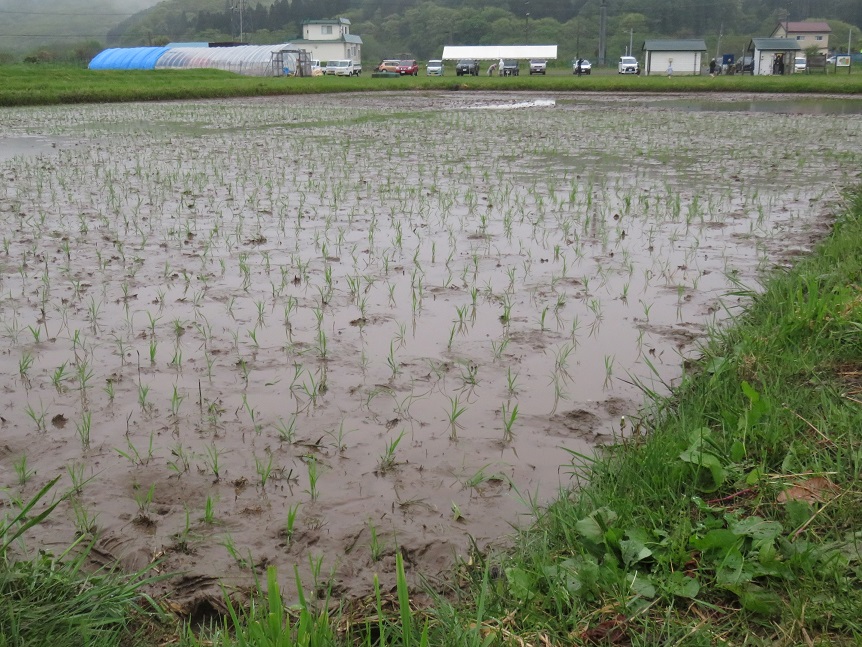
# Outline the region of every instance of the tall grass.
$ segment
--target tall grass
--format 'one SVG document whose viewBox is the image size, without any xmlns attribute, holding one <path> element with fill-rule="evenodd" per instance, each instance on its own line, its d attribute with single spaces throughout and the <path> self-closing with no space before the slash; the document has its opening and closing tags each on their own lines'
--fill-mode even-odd
<svg viewBox="0 0 862 647">
<path fill-rule="evenodd" d="M 21 543 L 26 532 L 46 519 L 69 495 L 62 495 L 47 503 L 48 496 L 58 481 L 58 477 L 48 483 L 28 501 L 21 504 L 17 511 L 0 524 L 0 646 L 19 646 L 51 645 L 55 647 L 89 645 L 98 647 L 124 644 L 133 639 L 135 629 L 143 626 L 138 622 L 133 623 L 133 618 L 142 619 L 144 606 L 150 610 L 156 607 L 139 589 L 156 579 L 147 577 L 147 569 L 129 576 L 108 568 L 89 572 L 86 567 L 90 547 L 83 535 L 57 556 L 42 551 L 31 559 L 20 559 Z"/>
</svg>

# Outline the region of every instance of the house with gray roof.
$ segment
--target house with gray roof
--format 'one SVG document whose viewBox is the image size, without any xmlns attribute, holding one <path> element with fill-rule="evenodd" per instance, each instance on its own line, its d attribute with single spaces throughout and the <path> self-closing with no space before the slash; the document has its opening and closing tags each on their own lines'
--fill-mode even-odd
<svg viewBox="0 0 862 647">
<path fill-rule="evenodd" d="M 705 39 L 678 39 L 674 40 L 648 40 L 643 43 L 644 59 L 643 67 L 645 74 L 651 75 L 667 74 L 668 68 L 671 67 L 674 75 L 701 75 L 703 66 L 703 58 L 706 51 Z"/>
<path fill-rule="evenodd" d="M 779 75 L 790 74 L 793 70 L 795 55 L 803 49 L 795 39 L 787 38 L 753 38 L 746 49 L 753 57 L 752 75 Z"/>
</svg>

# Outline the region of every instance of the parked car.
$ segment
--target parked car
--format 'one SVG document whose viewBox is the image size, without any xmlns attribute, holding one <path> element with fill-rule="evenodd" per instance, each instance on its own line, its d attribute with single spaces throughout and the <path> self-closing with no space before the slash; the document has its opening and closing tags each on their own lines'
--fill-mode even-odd
<svg viewBox="0 0 862 647">
<path fill-rule="evenodd" d="M 461 59 L 456 65 L 456 75 L 459 76 L 466 75 L 479 76 L 479 63 L 474 59 Z"/>
<path fill-rule="evenodd" d="M 327 75 L 346 76 L 352 76 L 361 74 L 361 67 L 350 59 L 329 60 L 323 72 Z"/>
<path fill-rule="evenodd" d="M 409 59 L 400 61 L 396 69 L 399 74 L 403 76 L 404 75 L 417 76 L 419 67 L 416 60 Z"/>
<path fill-rule="evenodd" d="M 805 56 L 796 56 L 794 62 L 794 72 L 807 72 L 807 61 Z"/>
<path fill-rule="evenodd" d="M 503 62 L 503 66 L 501 74 L 503 76 L 519 76 L 519 72 L 520 70 L 518 61 L 513 59 L 505 59 Z"/>
<path fill-rule="evenodd" d="M 529 75 L 538 74 L 546 75 L 547 61 L 544 59 L 531 59 L 529 63 L 530 66 Z"/>
<path fill-rule="evenodd" d="M 444 64 L 442 60 L 438 60 L 429 60 L 426 65 L 426 76 L 444 76 Z"/>
<path fill-rule="evenodd" d="M 735 64 L 737 74 L 738 73 L 745 73 L 747 72 L 753 74 L 754 66 L 754 61 L 753 56 L 749 55 L 744 55 L 737 60 Z"/>
<path fill-rule="evenodd" d="M 384 59 L 377 67 L 376 71 L 381 72 L 387 72 L 396 73 L 400 60 L 398 59 Z"/>
<path fill-rule="evenodd" d="M 591 75 L 591 64 L 589 60 L 585 59 L 580 59 L 581 65 L 581 74 Z M 572 70 L 573 74 L 577 74 L 578 63 L 578 59 L 574 59 L 572 63 Z"/>
<path fill-rule="evenodd" d="M 636 58 L 631 56 L 623 56 L 619 58 L 618 67 L 618 74 L 640 74 L 640 69 L 639 64 Z"/>
</svg>

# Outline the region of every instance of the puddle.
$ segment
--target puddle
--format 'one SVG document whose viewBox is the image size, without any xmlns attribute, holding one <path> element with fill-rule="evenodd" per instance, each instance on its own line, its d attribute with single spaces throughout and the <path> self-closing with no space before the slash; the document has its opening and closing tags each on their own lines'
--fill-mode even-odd
<svg viewBox="0 0 862 647">
<path fill-rule="evenodd" d="M 41 155 L 52 155 L 57 153 L 58 141 L 49 137 L 29 136 L 0 136 L 0 162 L 8 161 L 18 157 L 35 157 Z"/>
<path fill-rule="evenodd" d="M 536 99 L 525 101 L 518 101 L 510 103 L 487 103 L 487 104 L 471 106 L 471 109 L 480 110 L 510 110 L 530 108 L 542 108 L 555 107 L 556 103 L 556 99 Z"/>
<path fill-rule="evenodd" d="M 810 97 L 797 97 L 792 99 L 745 99 L 730 101 L 718 101 L 706 99 L 693 101 L 685 99 L 673 100 L 661 103 L 663 106 L 678 110 L 694 112 L 714 112 L 759 113 L 821 116 L 862 115 L 862 99 Z"/>
<path fill-rule="evenodd" d="M 61 550 L 81 531 L 98 535 L 93 558 L 135 569 L 159 556 L 163 569 L 187 575 L 161 585 L 179 604 L 253 581 L 250 568 L 276 563 L 288 591 L 295 563 L 310 588 L 317 559 L 336 596 L 368 594 L 376 571 L 386 588 L 394 584 L 394 547 L 404 550 L 411 574 L 438 575 L 468 553 L 471 537 L 483 548 L 505 543 L 512 527 L 529 521 L 532 508 L 574 484 L 570 452 L 588 453 L 630 431 L 643 397 L 636 383 L 661 391 L 680 380 L 682 363 L 711 324 L 743 305 L 725 294 L 740 282 L 753 287 L 762 271 L 791 262 L 825 231 L 842 188 L 853 184 L 862 156 L 862 119 L 854 113 L 812 120 L 775 113 L 717 113 L 710 119 L 681 107 L 667 120 L 665 102 L 645 103 L 641 97 L 556 98 L 497 95 L 389 94 L 6 110 L 7 139 L 53 155 L 14 154 L 1 160 L 0 218 L 5 244 L 0 273 L 5 298 L 0 320 L 3 485 L 25 500 L 58 473 L 64 489 L 88 481 L 29 542 Z M 24 456 L 32 475 L 23 487 L 13 477 Z M 475 109 L 482 107 L 556 107 L 552 110 Z M 61 137 L 75 148 L 50 148 Z"/>
</svg>

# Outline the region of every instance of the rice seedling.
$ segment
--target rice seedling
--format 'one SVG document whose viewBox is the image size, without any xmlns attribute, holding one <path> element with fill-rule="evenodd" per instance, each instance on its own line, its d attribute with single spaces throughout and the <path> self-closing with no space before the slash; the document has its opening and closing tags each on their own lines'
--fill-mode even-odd
<svg viewBox="0 0 862 647">
<path fill-rule="evenodd" d="M 90 445 L 92 415 L 90 411 L 82 412 L 81 420 L 75 422 L 76 432 L 83 448 L 85 450 L 89 449 Z"/>
<path fill-rule="evenodd" d="M 206 454 L 203 458 L 205 466 L 214 476 L 217 482 L 220 478 L 221 466 L 220 461 L 220 457 L 222 453 L 213 442 L 205 447 Z"/>
<path fill-rule="evenodd" d="M 289 543 L 295 533 L 298 511 L 301 504 L 300 503 L 296 503 L 289 506 L 283 534 Z"/>
<path fill-rule="evenodd" d="M 28 403 L 25 408 L 25 412 L 36 425 L 37 431 L 43 432 L 47 431 L 45 423 L 45 420 L 47 413 L 43 406 L 38 413 L 35 411 L 32 406 Z"/>
<path fill-rule="evenodd" d="M 203 522 L 208 525 L 212 525 L 216 523 L 215 510 L 215 506 L 218 500 L 217 498 L 210 495 L 208 495 L 205 502 L 204 513 L 202 519 Z"/>
<path fill-rule="evenodd" d="M 265 489 L 266 484 L 270 477 L 273 469 L 273 456 L 271 452 L 266 452 L 268 458 L 264 459 L 260 459 L 254 454 L 255 468 L 256 472 L 258 475 L 261 489 Z"/>
<path fill-rule="evenodd" d="M 450 403 L 450 407 L 447 411 L 450 431 L 450 437 L 453 441 L 457 439 L 457 430 L 462 427 L 458 421 L 461 416 L 465 413 L 467 409 L 466 405 L 462 405 L 457 395 L 453 397 L 448 397 Z"/>
<path fill-rule="evenodd" d="M 24 486 L 36 472 L 28 467 L 26 454 L 22 454 L 21 458 L 13 463 L 14 470 L 17 477 L 17 481 L 20 486 Z"/>
<path fill-rule="evenodd" d="M 294 414 L 287 423 L 280 417 L 275 425 L 275 428 L 278 433 L 280 441 L 291 444 L 295 441 L 296 435 L 296 422 L 297 418 Z"/>
<path fill-rule="evenodd" d="M 385 546 L 378 536 L 377 529 L 370 520 L 367 523 L 370 535 L 370 554 L 372 562 L 378 562 L 382 558 Z"/>
<path fill-rule="evenodd" d="M 318 464 L 316 458 L 312 457 L 305 460 L 309 486 L 307 492 L 311 500 L 314 501 L 318 498 L 319 494 L 318 483 L 319 476 L 318 469 Z"/>
<path fill-rule="evenodd" d="M 510 403 L 504 402 L 501 408 L 501 412 L 503 424 L 503 443 L 510 443 L 514 438 L 513 427 L 518 415 L 518 406 L 516 403 L 513 408 Z"/>
<path fill-rule="evenodd" d="M 140 519 L 149 520 L 149 511 L 155 497 L 155 482 L 147 489 L 144 491 L 138 483 L 134 483 L 132 487 L 133 489 L 133 496 L 138 508 L 138 514 Z"/>
<path fill-rule="evenodd" d="M 407 432 L 403 429 L 397 437 L 386 443 L 384 452 L 380 457 L 378 461 L 377 470 L 379 473 L 384 474 L 393 469 L 398 463 L 396 457 L 396 451 L 399 444 Z"/>
</svg>

